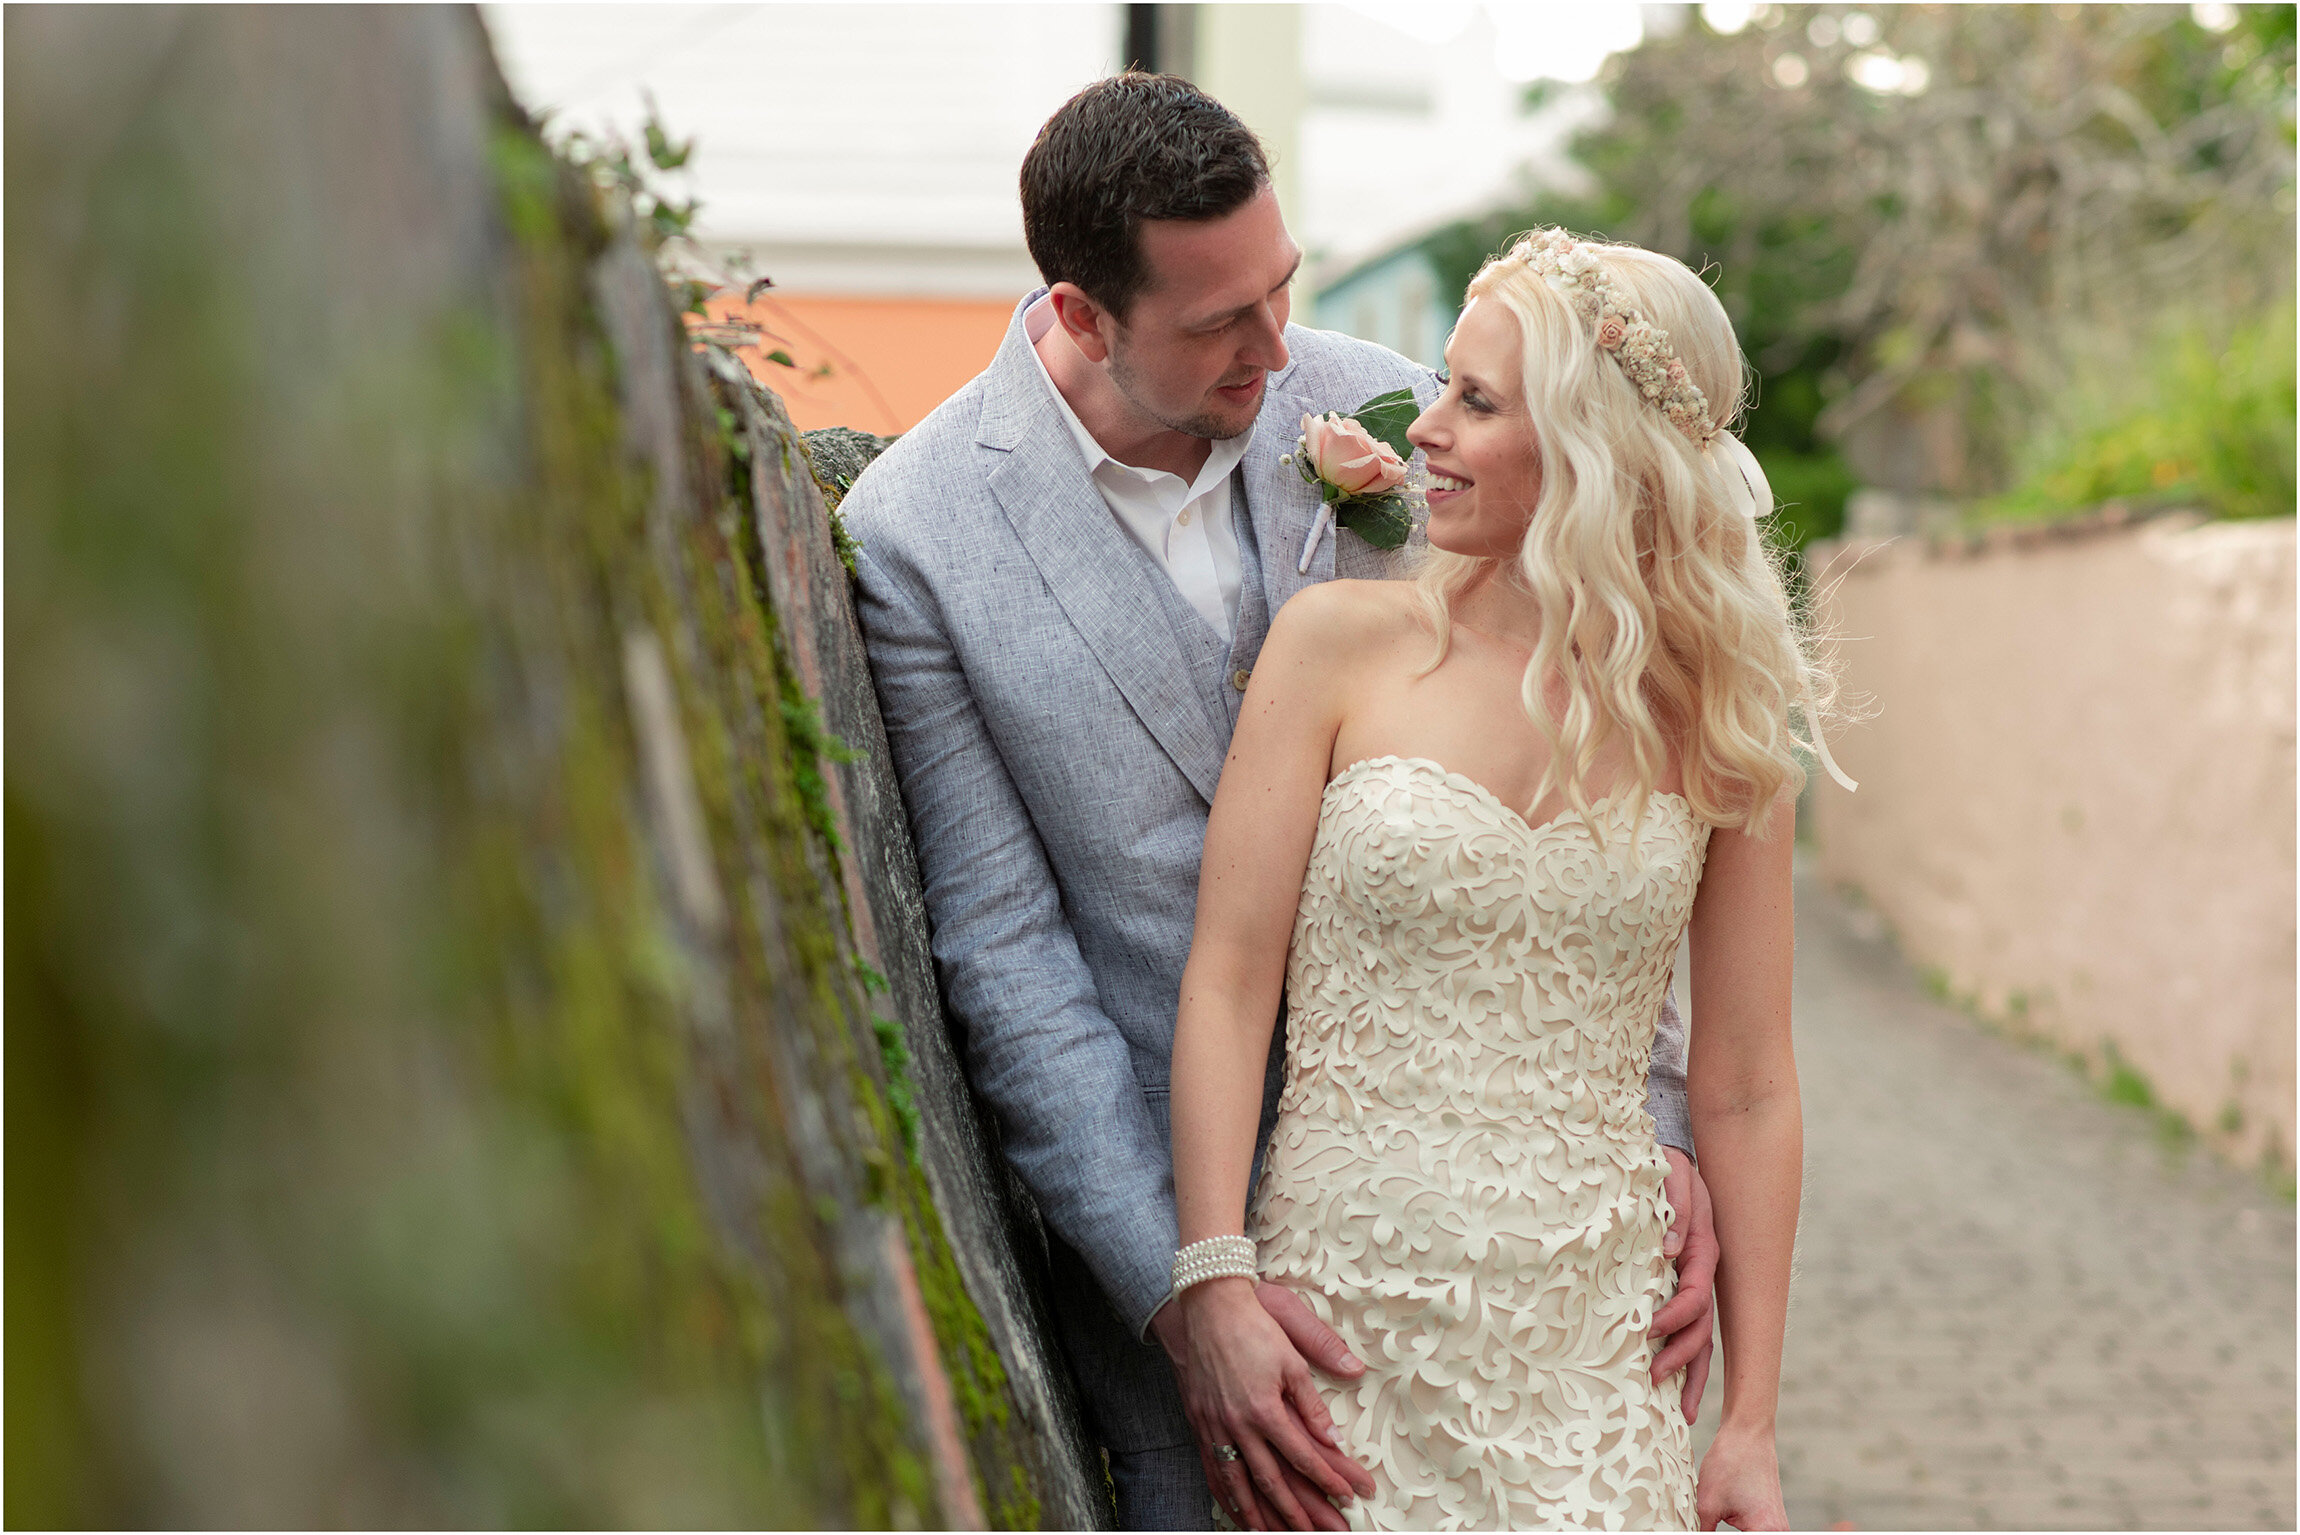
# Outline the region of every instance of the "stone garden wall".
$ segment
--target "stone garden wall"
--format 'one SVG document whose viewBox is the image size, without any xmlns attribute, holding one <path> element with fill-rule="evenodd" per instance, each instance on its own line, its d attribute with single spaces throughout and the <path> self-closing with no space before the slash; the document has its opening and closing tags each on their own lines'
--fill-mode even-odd
<svg viewBox="0 0 2300 1535">
<path fill-rule="evenodd" d="M 950 1060 L 907 840 L 830 527 L 803 442 L 738 365 L 691 349 L 629 216 L 545 148 L 508 94 L 467 8 L 56 8 L 7 12 L 6 1521 L 14 1526 L 1098 1526 L 1109 1513 L 1034 1301 L 1035 1238 Z"/>
</svg>

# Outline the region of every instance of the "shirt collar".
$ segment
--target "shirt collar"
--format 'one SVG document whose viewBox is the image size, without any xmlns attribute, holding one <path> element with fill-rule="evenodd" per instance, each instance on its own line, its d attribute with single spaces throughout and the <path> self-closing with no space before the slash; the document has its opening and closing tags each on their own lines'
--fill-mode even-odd
<svg viewBox="0 0 2300 1535">
<path fill-rule="evenodd" d="M 1036 343 L 1056 320 L 1050 297 L 1041 297 L 1024 315 L 1023 322 L 1031 354 L 1052 397 L 1079 446 L 1090 474 L 1100 480 L 1106 473 L 1130 477 L 1154 491 L 1171 492 L 1180 486 L 1184 494 L 1171 510 L 1177 511 L 1226 479 L 1245 454 L 1253 436 L 1253 428 L 1233 438 L 1213 441 L 1207 460 L 1194 480 L 1185 486 L 1178 475 L 1165 471 L 1128 465 L 1110 455 L 1084 425 L 1052 379 L 1036 349 Z"/>
</svg>

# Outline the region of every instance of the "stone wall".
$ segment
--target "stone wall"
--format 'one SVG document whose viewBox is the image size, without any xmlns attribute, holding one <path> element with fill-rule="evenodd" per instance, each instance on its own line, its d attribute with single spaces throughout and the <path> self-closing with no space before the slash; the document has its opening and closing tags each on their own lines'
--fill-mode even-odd
<svg viewBox="0 0 2300 1535">
<path fill-rule="evenodd" d="M 19 1526 L 1096 1526 L 1109 1512 L 1032 1298 L 1033 1235 L 950 1063 L 906 837 L 824 507 L 788 418 L 736 365 L 694 352 L 629 221 L 542 145 L 503 87 L 475 14 L 448 8 L 50 8 L 7 12 L 6 1523 Z"/>
<path fill-rule="evenodd" d="M 1876 717 L 1846 733 L 1835 751 L 1862 788 L 1853 796 L 1819 784 L 1813 805 L 1824 874 L 1859 891 L 1897 934 L 1905 953 L 1986 1019 L 2084 1054 L 2106 1081 L 2120 1064 L 2227 1155 L 2289 1164 L 2294 1143 L 2294 522 L 2204 523 L 2180 515 L 2127 525 L 2112 515 L 2067 528 L 2006 531 L 1970 543 L 1837 547 L 1815 558 L 1853 690 L 1868 695 Z"/>
</svg>

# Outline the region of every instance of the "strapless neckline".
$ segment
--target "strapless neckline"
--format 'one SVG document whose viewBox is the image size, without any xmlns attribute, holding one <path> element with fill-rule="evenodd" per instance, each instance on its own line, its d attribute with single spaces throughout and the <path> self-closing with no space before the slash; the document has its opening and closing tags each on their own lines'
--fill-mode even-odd
<svg viewBox="0 0 2300 1535">
<path fill-rule="evenodd" d="M 1354 760 L 1328 781 L 1321 799 L 1321 813 L 1335 789 L 1365 771 L 1387 765 L 1425 768 L 1447 784 L 1533 838 L 1567 826 L 1581 826 L 1581 819 L 1570 807 L 1536 824 L 1479 781 L 1427 757 L 1391 754 Z M 1698 821 L 1689 799 L 1675 791 L 1655 790 L 1650 793 L 1646 813 L 1648 817 L 1666 801 L 1675 806 L 1678 814 L 1686 821 Z M 1608 819 L 1632 802 L 1630 795 L 1608 794 L 1590 802 L 1591 813 Z"/>
</svg>

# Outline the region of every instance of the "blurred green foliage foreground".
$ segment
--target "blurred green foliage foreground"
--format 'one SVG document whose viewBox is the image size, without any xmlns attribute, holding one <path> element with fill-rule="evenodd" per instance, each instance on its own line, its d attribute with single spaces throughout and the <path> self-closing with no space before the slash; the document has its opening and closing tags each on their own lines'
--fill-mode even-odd
<svg viewBox="0 0 2300 1535">
<path fill-rule="evenodd" d="M 1696 8 L 1604 67 L 1602 109 L 1571 141 L 1584 180 L 1430 236 L 1426 248 L 1449 280 L 1462 281 L 1515 230 L 1552 222 L 1665 251 L 1710 274 L 1756 372 L 1746 436 L 1785 505 L 1774 525 L 1794 544 L 1838 533 L 1849 493 L 1859 486 L 1958 504 L 1969 519 L 2077 514 L 2111 497 L 2161 497 L 2231 517 L 2293 513 L 2294 8 L 2290 6 L 1770 5 Z"/>
<path fill-rule="evenodd" d="M 735 370 L 699 366 L 628 215 L 545 149 L 504 91 L 475 14 L 444 8 L 24 8 L 6 13 L 6 1523 L 12 1526 L 861 1526 L 1036 1522 L 1048 1461 L 965 1284 L 903 1116 L 901 1026 L 873 1016 L 883 982 L 854 941 L 826 741 L 769 591 L 791 550 L 761 547 L 766 502 L 811 509 L 809 556 L 845 588 L 789 422 Z"/>
</svg>

